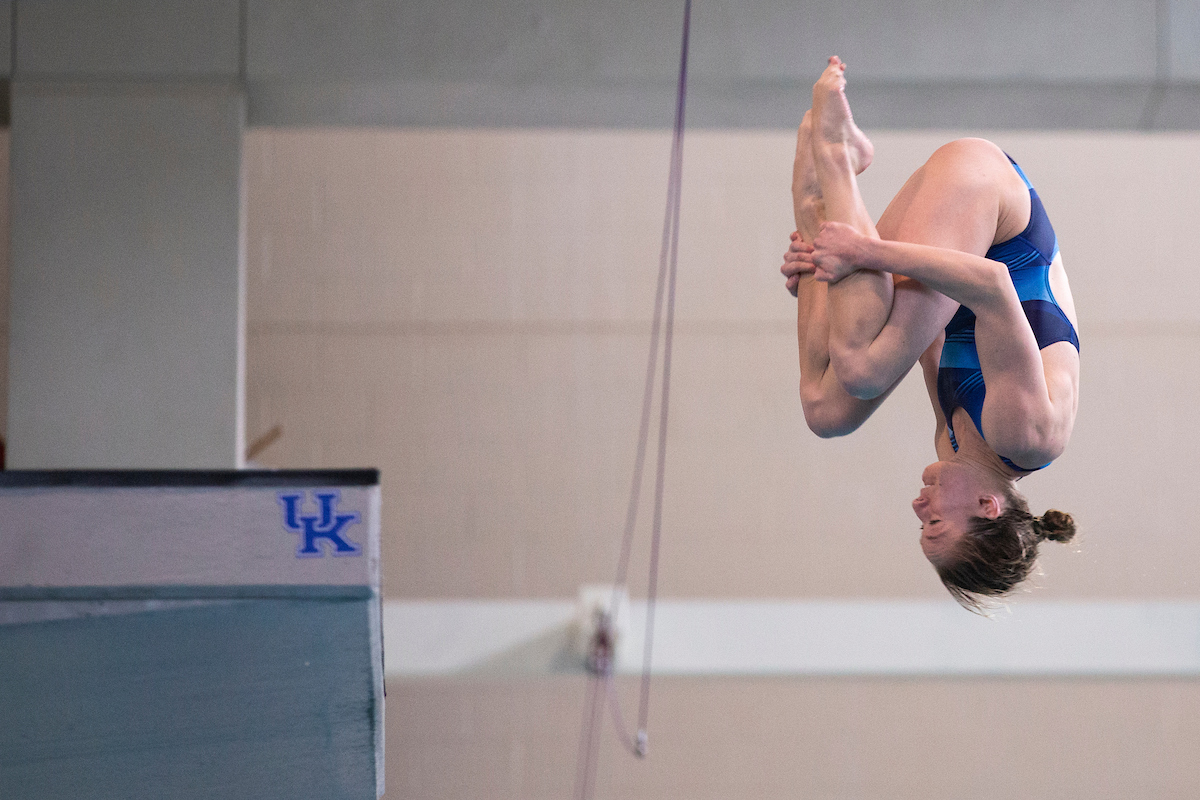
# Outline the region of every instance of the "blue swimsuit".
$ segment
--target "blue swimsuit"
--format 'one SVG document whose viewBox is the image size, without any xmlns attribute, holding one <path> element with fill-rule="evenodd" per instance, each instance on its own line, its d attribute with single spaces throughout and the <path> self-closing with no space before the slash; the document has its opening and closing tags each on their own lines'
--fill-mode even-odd
<svg viewBox="0 0 1200 800">
<path fill-rule="evenodd" d="M 1006 264 L 1023 309 L 1040 349 L 1061 341 L 1068 341 L 1079 350 L 1079 341 L 1074 327 L 1054 298 L 1049 282 L 1050 266 L 1059 251 L 1057 239 L 1040 198 L 1018 165 L 1009 157 L 1010 161 L 1029 189 L 1031 200 L 1030 220 L 1025 230 L 1014 238 L 992 246 L 985 257 Z M 965 306 L 961 306 L 945 329 L 945 340 L 940 359 L 937 383 L 938 399 L 945 418 L 950 441 L 957 453 L 958 447 L 952 425 L 953 411 L 960 407 L 966 410 L 982 436 L 982 412 L 985 395 L 985 386 L 975 342 L 975 314 Z M 1030 468 L 1018 466 L 1002 456 L 1004 463 L 1016 470 L 1029 472 L 1049 465 Z"/>
</svg>

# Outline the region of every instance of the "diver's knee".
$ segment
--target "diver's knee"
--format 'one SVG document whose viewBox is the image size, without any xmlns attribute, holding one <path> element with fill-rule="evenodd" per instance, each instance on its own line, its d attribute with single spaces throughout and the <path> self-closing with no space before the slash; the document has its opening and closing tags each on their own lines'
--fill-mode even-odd
<svg viewBox="0 0 1200 800">
<path fill-rule="evenodd" d="M 869 357 L 865 349 L 845 346 L 834 346 L 831 342 L 830 355 L 830 362 L 838 379 L 849 395 L 861 400 L 870 400 L 880 396 L 890 387 Z"/>
<path fill-rule="evenodd" d="M 810 430 L 820 438 L 834 438 L 847 435 L 857 429 L 861 423 L 850 414 L 844 404 L 838 404 L 823 396 L 818 397 L 806 392 L 802 389 L 801 394 L 802 406 L 806 423 Z"/>
</svg>

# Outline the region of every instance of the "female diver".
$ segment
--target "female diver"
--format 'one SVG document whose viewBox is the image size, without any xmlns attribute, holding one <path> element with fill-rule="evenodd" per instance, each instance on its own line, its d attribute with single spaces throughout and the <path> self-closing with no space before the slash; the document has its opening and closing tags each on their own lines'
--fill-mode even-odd
<svg viewBox="0 0 1200 800">
<path fill-rule="evenodd" d="M 1040 199 L 1017 165 L 995 145 L 982 139 L 961 139 L 941 147 L 908 180 L 874 227 L 864 207 L 855 178 L 872 161 L 873 146 L 853 121 L 845 94 L 844 64 L 835 56 L 813 88 L 813 104 L 799 130 L 792 185 L 797 228 L 782 268 L 789 290 L 797 295 L 801 401 L 809 428 L 822 437 L 846 435 L 862 424 L 919 360 L 936 418 L 935 446 L 938 461 L 924 469 L 922 490 L 912 506 L 921 523 L 921 548 L 955 599 L 972 610 L 981 610 L 987 598 L 1005 594 L 1031 573 L 1041 540 L 1070 541 L 1076 529 L 1069 514 L 1053 510 L 1034 518 L 1015 481 L 1053 461 L 1067 446 L 1077 411 L 1079 363 L 1076 313 L 1055 236 Z"/>
</svg>

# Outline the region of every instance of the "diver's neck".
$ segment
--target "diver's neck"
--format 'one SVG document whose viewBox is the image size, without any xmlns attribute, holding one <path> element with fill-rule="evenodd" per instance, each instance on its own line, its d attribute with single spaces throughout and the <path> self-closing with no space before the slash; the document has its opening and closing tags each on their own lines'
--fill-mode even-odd
<svg viewBox="0 0 1200 800">
<path fill-rule="evenodd" d="M 1015 470 L 1004 462 L 986 443 L 980 440 L 960 442 L 960 446 L 951 459 L 955 463 L 965 466 L 982 475 L 998 490 L 1015 487 L 1015 481 L 1024 474 Z"/>
<path fill-rule="evenodd" d="M 955 426 L 958 447 L 951 460 L 972 468 L 999 482 L 1003 481 L 1005 485 L 1015 487 L 1015 481 L 1024 476 L 1025 472 L 1015 469 L 1004 462 L 1001 458 L 983 438 L 964 409 L 956 409 Z"/>
</svg>

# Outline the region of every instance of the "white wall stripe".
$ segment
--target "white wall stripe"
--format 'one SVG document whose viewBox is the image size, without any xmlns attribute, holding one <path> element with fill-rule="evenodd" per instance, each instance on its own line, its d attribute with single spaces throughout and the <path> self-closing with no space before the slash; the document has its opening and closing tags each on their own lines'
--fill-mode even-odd
<svg viewBox="0 0 1200 800">
<path fill-rule="evenodd" d="M 947 601 L 745 601 L 660 600 L 655 628 L 654 673 L 681 676 L 727 675 L 732 676 L 843 675 L 872 676 L 1141 676 L 1200 675 L 1200 602 L 1021 602 L 987 620 L 970 614 Z M 388 677 L 568 673 L 582 670 L 573 649 L 575 605 L 572 601 L 387 601 L 383 607 Z M 635 602 L 618 657 L 618 671 L 626 675 L 641 671 L 645 605 Z"/>
</svg>

